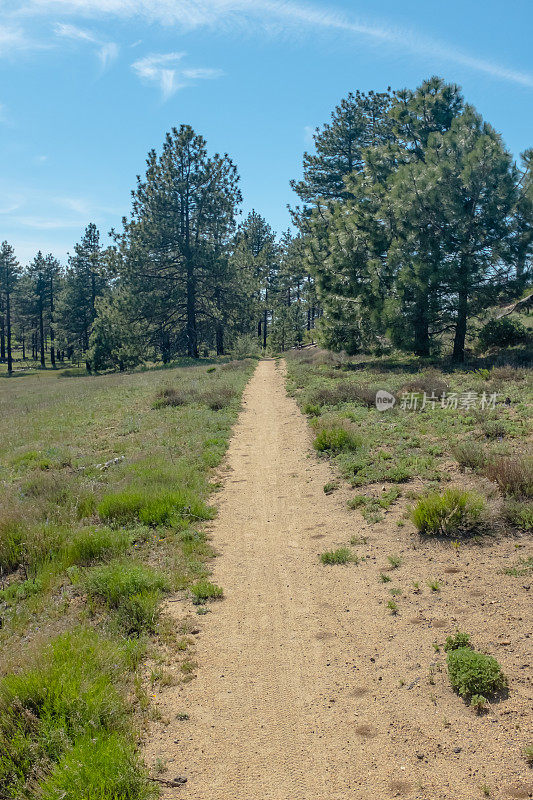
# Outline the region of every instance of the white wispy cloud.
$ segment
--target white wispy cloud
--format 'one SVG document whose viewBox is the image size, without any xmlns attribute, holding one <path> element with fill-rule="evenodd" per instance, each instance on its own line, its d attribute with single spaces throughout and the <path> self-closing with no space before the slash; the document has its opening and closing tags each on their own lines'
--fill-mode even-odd
<svg viewBox="0 0 533 800">
<path fill-rule="evenodd" d="M 196 80 L 213 79 L 219 77 L 223 74 L 220 70 L 208 68 L 187 68 L 182 66 L 182 61 L 186 54 L 182 52 L 173 52 L 164 54 L 151 54 L 139 59 L 132 63 L 131 67 L 138 77 L 145 82 L 154 83 L 159 87 L 164 101 L 168 100 L 176 91 L 189 85 Z"/>
<path fill-rule="evenodd" d="M 119 46 L 114 42 L 107 42 L 103 41 L 91 31 L 71 24 L 63 23 L 57 23 L 54 28 L 56 36 L 74 41 L 90 43 L 96 46 L 96 53 L 103 71 L 107 69 L 118 56 L 119 52 Z"/>
<path fill-rule="evenodd" d="M 335 10 L 331 5 L 324 6 L 279 0 L 27 0 L 21 10 L 48 13 L 54 11 L 89 18 L 101 15 L 111 15 L 125 18 L 138 16 L 166 26 L 178 26 L 182 29 L 193 29 L 202 27 L 225 28 L 233 31 L 250 26 L 271 32 L 292 30 L 301 33 L 304 29 L 342 32 L 357 39 L 384 45 L 429 60 L 460 65 L 486 75 L 527 87 L 533 87 L 533 73 L 514 69 L 491 59 L 485 59 L 438 40 L 423 36 L 413 29 L 402 27 L 377 25 L 368 20 Z"/>
</svg>

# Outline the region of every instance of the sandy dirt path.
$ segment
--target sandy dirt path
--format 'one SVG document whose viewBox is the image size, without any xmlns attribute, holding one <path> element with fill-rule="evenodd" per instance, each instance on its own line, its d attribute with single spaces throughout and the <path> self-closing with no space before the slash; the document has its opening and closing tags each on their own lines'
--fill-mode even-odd
<svg viewBox="0 0 533 800">
<path fill-rule="evenodd" d="M 324 568 L 317 557 L 322 550 L 348 543 L 358 521 L 338 494 L 326 497 L 322 486 L 333 478 L 330 466 L 313 454 L 308 424 L 285 390 L 284 367 L 266 359 L 260 362 L 244 394 L 243 410 L 236 425 L 223 474 L 224 487 L 216 499 L 219 513 L 210 530 L 219 557 L 214 561 L 214 581 L 224 587 L 224 600 L 211 606 L 213 613 L 197 618 L 200 630 L 196 646 L 197 676 L 192 682 L 163 690 L 157 701 L 168 722 L 153 733 L 147 749 L 148 762 L 157 757 L 170 763 L 168 775 L 187 775 L 187 784 L 181 788 L 163 790 L 163 797 L 191 800 L 384 800 L 395 797 L 468 799 L 479 797 L 481 778 L 472 753 L 459 763 L 457 731 L 442 726 L 442 714 L 421 690 L 427 678 L 434 634 L 416 626 L 411 640 L 395 639 L 394 622 L 384 608 L 377 579 L 380 558 L 371 549 L 364 564 Z M 464 734 L 460 750 L 476 752 L 476 740 Z M 456 697 L 456 714 L 468 723 L 470 713 Z M 188 712 L 189 722 L 175 721 L 178 712 Z"/>
</svg>

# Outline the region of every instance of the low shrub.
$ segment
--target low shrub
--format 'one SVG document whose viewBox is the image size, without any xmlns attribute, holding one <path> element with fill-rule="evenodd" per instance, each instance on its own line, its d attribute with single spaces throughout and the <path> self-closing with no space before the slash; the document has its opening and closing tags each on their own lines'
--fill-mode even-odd
<svg viewBox="0 0 533 800">
<path fill-rule="evenodd" d="M 375 402 L 376 392 L 368 387 L 349 382 L 339 382 L 331 387 L 325 386 L 321 386 L 312 390 L 308 396 L 307 403 L 316 406 L 333 406 L 345 403 L 353 403 L 365 405 L 368 407 L 375 407 Z"/>
<path fill-rule="evenodd" d="M 210 409 L 215 411 L 224 409 L 232 405 L 237 397 L 237 391 L 231 386 L 222 384 L 206 388 L 197 394 L 196 402 L 207 405 Z"/>
<path fill-rule="evenodd" d="M 479 344 L 482 350 L 487 350 L 493 347 L 511 347 L 522 343 L 527 340 L 527 330 L 520 320 L 510 316 L 491 320 L 482 327 L 478 335 Z"/>
<path fill-rule="evenodd" d="M 522 455 L 494 457 L 488 460 L 485 470 L 485 476 L 498 485 L 504 495 L 518 498 L 533 498 L 533 456 L 526 454 Z"/>
<path fill-rule="evenodd" d="M 436 370 L 426 370 L 413 377 L 410 381 L 404 384 L 401 388 L 400 392 L 415 393 L 426 394 L 429 398 L 433 395 L 438 398 L 449 391 L 449 386 L 447 382 L 443 380 L 442 375 Z"/>
<path fill-rule="evenodd" d="M 485 499 L 473 492 L 457 489 L 448 489 L 442 494 L 432 492 L 421 498 L 411 512 L 412 519 L 420 533 L 447 536 L 465 534 L 478 528 L 482 520 L 486 507 Z"/>
<path fill-rule="evenodd" d="M 451 449 L 453 455 L 462 471 L 468 468 L 477 472 L 481 471 L 485 467 L 487 460 L 486 454 L 482 446 L 476 441 L 470 439 L 457 442 Z"/>
<path fill-rule="evenodd" d="M 320 557 L 321 562 L 325 565 L 344 564 L 355 561 L 356 557 L 349 548 L 343 547 L 333 551 L 327 551 L 321 554 Z"/>
<path fill-rule="evenodd" d="M 510 432 L 509 425 L 503 420 L 491 419 L 487 419 L 483 421 L 481 428 L 484 434 L 487 439 L 497 439 L 509 436 Z"/>
<path fill-rule="evenodd" d="M 317 427 L 317 434 L 314 440 L 313 445 L 316 450 L 320 452 L 328 452 L 332 454 L 343 452 L 355 451 L 362 446 L 362 439 L 347 421 L 340 421 L 342 422 L 320 423 Z"/>
<path fill-rule="evenodd" d="M 229 406 L 235 401 L 238 393 L 236 389 L 230 385 L 225 383 L 216 383 L 203 389 L 196 386 L 175 387 L 167 386 L 160 389 L 156 396 L 154 403 L 154 408 L 173 407 L 177 407 L 193 403 L 206 405 L 213 410 L 220 410 Z"/>
<path fill-rule="evenodd" d="M 449 678 L 452 686 L 459 695 L 465 698 L 470 698 L 476 695 L 480 695 L 486 698 L 507 687 L 507 680 L 495 658 L 473 650 L 469 647 L 459 647 L 448 652 L 447 661 Z"/>
<path fill-rule="evenodd" d="M 203 579 L 198 581 L 190 587 L 191 596 L 195 605 L 199 605 L 209 600 L 215 600 L 223 598 L 223 589 L 209 581 Z"/>
<path fill-rule="evenodd" d="M 507 521 L 517 528 L 526 531 L 533 530 L 533 502 L 508 498 L 503 505 L 503 516 Z"/>
<path fill-rule="evenodd" d="M 470 642 L 470 635 L 463 632 L 458 631 L 452 636 L 448 636 L 445 641 L 444 650 L 448 652 L 461 648 L 466 647 L 471 647 Z"/>
<path fill-rule="evenodd" d="M 179 387 L 165 386 L 158 391 L 154 404 L 154 408 L 173 407 L 177 407 L 191 403 L 191 394 L 189 389 L 185 387 L 177 388 Z"/>
</svg>

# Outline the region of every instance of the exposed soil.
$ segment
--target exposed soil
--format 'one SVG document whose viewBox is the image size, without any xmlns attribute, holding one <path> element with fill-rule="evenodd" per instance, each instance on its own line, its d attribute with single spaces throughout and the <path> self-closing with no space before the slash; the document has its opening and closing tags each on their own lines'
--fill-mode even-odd
<svg viewBox="0 0 533 800">
<path fill-rule="evenodd" d="M 159 758 L 168 768 L 163 777 L 187 776 L 184 787 L 162 789 L 162 797 L 190 800 L 384 800 L 401 796 L 424 800 L 478 800 L 487 788 L 494 799 L 533 797 L 533 775 L 522 754 L 523 746 L 532 744 L 531 625 L 532 578 L 503 575 L 502 570 L 527 554 L 526 537 L 462 545 L 457 551 L 448 543 L 420 540 L 409 526 L 397 527 L 402 505 L 394 506 L 382 523 L 370 525 L 346 506 L 348 488 L 325 495 L 323 485 L 335 477 L 330 466 L 313 453 L 307 422 L 286 392 L 283 368 L 267 360 L 260 362 L 246 390 L 243 409 L 233 435 L 217 501 L 219 513 L 211 528 L 212 542 L 220 554 L 214 562 L 214 581 L 224 588 L 225 597 L 206 616 L 196 616 L 187 602 L 169 602 L 168 611 L 179 623 L 192 612 L 198 631 L 192 659 L 199 664 L 195 679 L 157 690 L 155 701 L 163 720 L 153 723 L 144 755 L 151 768 Z M 458 628 L 471 634 L 476 647 L 496 656 L 510 680 L 509 694 L 477 717 L 449 687 L 443 652 L 432 647 Z M 322 566 L 319 553 L 348 544 L 354 535 L 367 539 L 352 548 L 363 560 L 358 564 Z M 400 612 L 394 616 L 387 607 L 392 586 L 404 593 L 394 597 Z M 402 566 L 391 570 L 387 555 L 401 555 Z M 442 590 L 433 593 L 426 583 L 438 578 Z M 381 583 L 380 571 L 392 578 Z M 187 712 L 186 722 L 176 717 Z"/>
</svg>

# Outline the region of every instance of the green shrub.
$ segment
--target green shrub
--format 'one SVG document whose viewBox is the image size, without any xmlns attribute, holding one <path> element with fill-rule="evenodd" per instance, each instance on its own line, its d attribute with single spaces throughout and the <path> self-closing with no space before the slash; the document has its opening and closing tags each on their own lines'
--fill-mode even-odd
<svg viewBox="0 0 533 800">
<path fill-rule="evenodd" d="M 477 695 L 489 697 L 507 686 L 507 681 L 497 660 L 491 656 L 477 652 L 468 647 L 460 647 L 448 652 L 447 660 L 448 672 L 451 684 L 455 691 L 461 696 L 467 698 Z"/>
<path fill-rule="evenodd" d="M 194 604 L 199 605 L 209 600 L 215 600 L 223 598 L 223 589 L 220 587 L 206 580 L 199 580 L 189 588 L 190 590 Z"/>
<path fill-rule="evenodd" d="M 321 554 L 320 557 L 321 562 L 325 565 L 344 564 L 356 561 L 357 557 L 352 552 L 349 548 L 342 547 L 332 551 L 327 551 Z"/>
<path fill-rule="evenodd" d="M 533 503 L 529 501 L 524 501 L 508 498 L 504 504 L 503 509 L 504 518 L 513 525 L 518 528 L 525 531 L 533 530 Z"/>
<path fill-rule="evenodd" d="M 420 499 L 411 512 L 412 520 L 421 533 L 446 536 L 457 535 L 475 530 L 480 525 L 486 506 L 485 501 L 479 494 L 459 489 L 448 489 L 442 494 L 435 492 L 428 494 Z"/>
<path fill-rule="evenodd" d="M 172 524 L 177 518 L 186 518 L 209 519 L 212 515 L 211 510 L 200 500 L 183 491 L 151 490 L 126 490 L 104 496 L 98 506 L 98 513 L 101 519 L 123 525 L 128 525 L 137 520 L 146 525 L 155 525 Z"/>
<path fill-rule="evenodd" d="M 486 438 L 493 439 L 503 438 L 509 435 L 510 431 L 509 426 L 504 420 L 492 419 L 487 419 L 482 422 L 482 430 Z"/>
<path fill-rule="evenodd" d="M 123 735 L 116 733 L 99 732 L 95 735 L 90 734 L 77 741 L 73 748 L 64 753 L 42 786 L 41 800 L 129 800 L 145 800 L 155 796 L 155 790 L 149 783 L 131 741 Z"/>
<path fill-rule="evenodd" d="M 99 528 L 91 527 L 82 529 L 76 532 L 68 547 L 68 559 L 71 564 L 86 565 L 96 560 L 109 558 L 124 553 L 130 542 L 130 537 L 125 531 L 106 528 Z"/>
<path fill-rule="evenodd" d="M 457 631 L 454 636 L 448 636 L 445 641 L 444 650 L 447 652 L 461 648 L 470 647 L 470 635 L 466 633 Z"/>
<path fill-rule="evenodd" d="M 333 454 L 343 452 L 355 451 L 361 447 L 362 443 L 361 437 L 347 424 L 321 424 L 313 443 L 314 448 L 320 452 L 328 452 Z"/>
<path fill-rule="evenodd" d="M 525 327 L 519 319 L 508 316 L 498 319 L 491 320 L 485 324 L 479 333 L 478 337 L 480 346 L 483 351 L 493 347 L 509 347 L 523 343 L 527 338 L 527 332 Z"/>
<path fill-rule="evenodd" d="M 481 471 L 484 467 L 487 461 L 487 457 L 483 448 L 479 443 L 470 439 L 458 442 L 452 446 L 451 451 L 462 471 L 466 468 L 470 468 L 474 471 Z"/>
<path fill-rule="evenodd" d="M 163 573 L 135 562 L 116 561 L 109 564 L 95 567 L 89 571 L 85 577 L 85 588 L 90 597 L 101 599 L 109 608 L 118 608 L 126 598 L 130 598 L 141 593 L 149 592 L 162 592 L 169 591 L 170 587 L 169 580 Z"/>
</svg>

